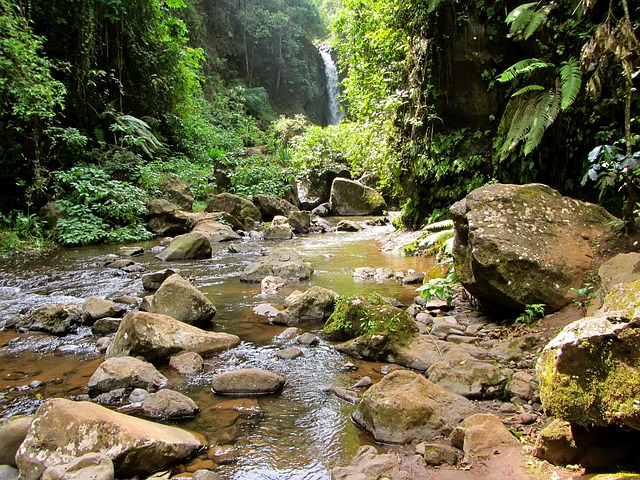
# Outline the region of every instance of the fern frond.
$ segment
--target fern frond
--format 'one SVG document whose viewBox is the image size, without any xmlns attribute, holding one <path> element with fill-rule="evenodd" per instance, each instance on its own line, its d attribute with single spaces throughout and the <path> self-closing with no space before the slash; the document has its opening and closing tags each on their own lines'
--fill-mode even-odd
<svg viewBox="0 0 640 480">
<path fill-rule="evenodd" d="M 454 236 L 453 230 L 450 229 L 434 232 L 420 240 L 419 247 L 422 248 L 428 248 L 438 244 L 442 244 L 445 240 Z"/>
<path fill-rule="evenodd" d="M 505 159 L 527 135 L 531 127 L 531 120 L 535 113 L 535 97 L 531 98 L 522 96 L 518 96 L 509 100 L 499 128 L 502 133 L 506 130 L 505 137 L 499 152 L 501 160 Z"/>
<path fill-rule="evenodd" d="M 561 108 L 563 111 L 573 104 L 580 90 L 582 78 L 578 61 L 572 58 L 569 62 L 564 62 L 560 70 L 561 88 L 562 99 Z"/>
<path fill-rule="evenodd" d="M 545 62 L 536 58 L 528 58 L 520 61 L 508 68 L 497 77 L 497 80 L 501 82 L 509 82 L 522 75 L 527 75 L 540 68 L 554 67 L 553 63 Z"/>
<path fill-rule="evenodd" d="M 422 228 L 423 231 L 434 232 L 454 228 L 453 220 L 448 219 L 437 222 L 434 222 L 427 225 Z"/>
<path fill-rule="evenodd" d="M 555 120 L 560 111 L 561 101 L 560 85 L 558 81 L 555 89 L 550 90 L 538 96 L 535 100 L 536 103 L 534 116 L 531 119 L 531 126 L 526 138 L 526 142 L 524 146 L 524 156 L 530 154 L 534 149 L 538 147 L 546 130 Z"/>
<path fill-rule="evenodd" d="M 540 2 L 533 2 L 524 4 L 517 7 L 508 14 L 505 21 L 510 27 L 508 37 L 514 37 L 526 40 L 532 36 L 536 32 L 539 27 L 545 23 L 551 9 L 551 5 L 543 5 L 538 10 L 534 10 L 536 6 L 540 5 Z"/>
<path fill-rule="evenodd" d="M 532 84 L 524 87 L 520 89 L 511 95 L 511 97 L 515 97 L 521 95 L 531 92 L 536 91 L 540 91 L 544 90 L 544 87 L 539 85 Z"/>
</svg>

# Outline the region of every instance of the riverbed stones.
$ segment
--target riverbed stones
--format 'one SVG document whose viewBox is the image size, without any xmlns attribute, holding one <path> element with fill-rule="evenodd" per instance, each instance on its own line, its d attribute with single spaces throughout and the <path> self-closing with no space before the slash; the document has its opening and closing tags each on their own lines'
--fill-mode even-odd
<svg viewBox="0 0 640 480">
<path fill-rule="evenodd" d="M 276 216 L 268 227 L 264 230 L 264 240 L 287 240 L 293 238 L 293 231 L 289 223 L 287 218 L 282 216 Z"/>
<path fill-rule="evenodd" d="M 571 430 L 571 425 L 567 422 L 557 419 L 553 419 L 537 436 L 533 453 L 534 457 L 545 460 L 554 465 L 564 465 L 575 464 L 578 460 L 578 454 Z"/>
<path fill-rule="evenodd" d="M 206 236 L 198 232 L 194 232 L 176 236 L 166 248 L 156 256 L 159 259 L 165 261 L 191 259 L 202 259 L 211 258 L 212 250 L 211 245 Z"/>
<path fill-rule="evenodd" d="M 51 304 L 37 309 L 31 314 L 17 322 L 16 328 L 21 330 L 42 331 L 56 335 L 64 335 L 75 332 L 77 328 L 82 322 L 81 311 L 81 307 L 73 302 L 69 304 Z"/>
<path fill-rule="evenodd" d="M 341 232 L 357 232 L 363 229 L 362 228 L 358 223 L 352 221 L 346 220 L 342 220 L 340 221 L 339 221 L 336 227 L 336 231 Z"/>
<path fill-rule="evenodd" d="M 235 232 L 229 226 L 219 222 L 214 219 L 203 219 L 197 223 L 192 232 L 203 234 L 212 244 L 217 243 L 240 240 L 241 236 Z"/>
<path fill-rule="evenodd" d="M 301 234 L 305 234 L 309 233 L 311 226 L 311 219 L 310 215 L 306 212 L 298 211 L 294 211 L 289 213 L 287 217 L 290 225 L 294 233 Z"/>
<path fill-rule="evenodd" d="M 166 420 L 173 420 L 194 417 L 199 410 L 198 406 L 192 399 L 181 393 L 170 389 L 165 388 L 153 393 L 146 397 L 142 403 L 141 410 L 143 415 L 150 418 Z"/>
<path fill-rule="evenodd" d="M 261 222 L 262 216 L 260 211 L 251 201 L 233 194 L 227 193 L 222 193 L 214 196 L 205 208 L 205 212 L 214 212 L 221 211 L 229 213 L 241 221 L 245 229 L 249 229 Z"/>
<path fill-rule="evenodd" d="M 89 396 L 94 397 L 101 393 L 105 393 L 118 388 L 123 388 L 131 390 L 138 388 L 143 388 L 153 391 L 159 389 L 167 383 L 167 379 L 152 364 L 130 356 L 110 358 L 102 363 L 96 370 L 89 380 L 88 385 Z"/>
<path fill-rule="evenodd" d="M 175 274 L 181 275 L 180 269 L 170 269 L 170 268 L 153 272 L 143 275 L 141 279 L 144 290 L 149 291 L 153 291 L 157 290 L 166 279 Z"/>
<path fill-rule="evenodd" d="M 374 385 L 363 395 L 362 401 L 352 416 L 355 422 L 373 435 L 377 441 L 388 443 L 408 443 L 412 441 L 428 441 L 434 437 L 451 433 L 460 420 L 474 413 L 475 408 L 471 402 L 464 397 L 451 393 L 417 373 L 405 369 L 393 372 Z"/>
<path fill-rule="evenodd" d="M 5 419 L 0 420 L 0 465 L 7 465 L 16 466 L 15 457 L 20 445 L 24 440 L 31 425 L 33 417 L 28 416 Z"/>
<path fill-rule="evenodd" d="M 267 370 L 256 368 L 245 368 L 221 373 L 214 376 L 212 382 L 212 389 L 214 393 L 232 395 L 256 395 L 271 394 L 279 392 L 285 384 L 285 378 L 273 372 Z"/>
<path fill-rule="evenodd" d="M 490 310 L 520 312 L 529 304 L 545 304 L 548 312 L 557 311 L 571 302 L 570 288 L 581 288 L 586 272 L 591 268 L 594 254 L 591 244 L 612 230 L 611 223 L 616 219 L 599 206 L 564 197 L 551 188 L 541 184 L 517 185 L 492 184 L 475 190 L 451 207 L 456 233 L 453 247 L 455 270 L 462 284 L 480 303 L 482 307 Z"/>
<path fill-rule="evenodd" d="M 187 280 L 178 274 L 174 274 L 167 278 L 160 286 L 154 295 L 151 304 L 151 312 L 169 316 L 191 325 L 199 325 L 210 324 L 216 313 L 216 309 L 213 303 L 201 292 L 197 289 Z"/>
<path fill-rule="evenodd" d="M 403 470 L 398 456 L 394 454 L 379 454 L 374 446 L 368 445 L 361 447 L 348 466 L 344 467 L 335 467 L 332 471 L 331 479 L 336 480 L 376 480 L 386 478 L 396 480 L 414 480 L 416 476 L 408 471 Z"/>
<path fill-rule="evenodd" d="M 261 280 L 261 293 L 264 295 L 273 295 L 283 288 L 288 284 L 288 281 L 281 277 L 275 276 L 267 276 Z"/>
<path fill-rule="evenodd" d="M 289 217 L 290 214 L 300 210 L 291 203 L 274 195 L 268 194 L 257 194 L 252 197 L 253 203 L 260 211 L 264 221 L 271 221 L 277 216 Z"/>
<path fill-rule="evenodd" d="M 434 364 L 428 369 L 427 374 L 428 379 L 452 392 L 470 399 L 494 398 L 501 394 L 508 379 L 508 373 L 493 363 L 480 362 L 468 357 L 462 358 L 456 355 L 452 355 Z"/>
<path fill-rule="evenodd" d="M 287 360 L 292 360 L 299 357 L 303 355 L 303 353 L 301 349 L 297 347 L 288 347 L 278 351 L 275 356 L 280 359 Z"/>
<path fill-rule="evenodd" d="M 304 261 L 294 250 L 283 248 L 274 250 L 265 257 L 247 266 L 240 277 L 241 282 L 254 283 L 260 283 L 266 276 L 278 276 L 288 280 L 294 280 L 299 281 L 308 279 L 312 275 L 313 269 L 309 263 Z"/>
<path fill-rule="evenodd" d="M 451 440 L 453 445 L 463 450 L 467 461 L 474 457 L 486 457 L 494 455 L 496 450 L 500 452 L 500 448 L 519 447 L 520 443 L 510 432 L 497 416 L 491 414 L 481 413 L 477 413 L 464 419 L 455 429 L 451 434 Z"/>
<path fill-rule="evenodd" d="M 303 292 L 296 291 L 289 295 L 285 300 L 286 311 L 293 321 L 290 325 L 304 322 L 321 321 L 326 320 L 333 312 L 338 296 L 336 292 L 320 286 L 314 286 Z"/>
<path fill-rule="evenodd" d="M 330 198 L 330 210 L 332 215 L 345 216 L 370 215 L 380 215 L 387 207 L 386 203 L 381 194 L 374 189 L 366 186 L 356 181 L 338 177 L 334 179 L 331 187 Z"/>
<path fill-rule="evenodd" d="M 204 371 L 204 360 L 200 355 L 194 352 L 183 352 L 170 357 L 168 365 L 182 375 L 193 376 L 198 375 Z"/>
<path fill-rule="evenodd" d="M 230 349 L 238 345 L 240 341 L 238 337 L 232 334 L 205 331 L 165 315 L 142 312 L 131 312 L 125 316 L 115 337 L 108 349 L 106 354 L 107 358 L 126 356 L 141 356 L 150 361 L 162 361 L 179 352 L 191 351 L 204 356 Z"/>
<path fill-rule="evenodd" d="M 82 316 L 85 323 L 93 323 L 97 320 L 109 317 L 115 318 L 123 316 L 126 311 L 122 306 L 117 304 L 114 302 L 98 297 L 93 296 L 86 299 L 82 309 Z"/>
<path fill-rule="evenodd" d="M 130 478 L 137 475 L 146 476 L 165 467 L 176 461 L 187 459 L 204 446 L 203 441 L 191 433 L 174 427 L 162 425 L 115 412 L 90 402 L 76 402 L 60 398 L 47 400 L 38 408 L 32 425 L 16 456 L 16 460 L 22 480 L 38 480 L 47 468 L 65 464 L 88 453 L 101 452 L 113 461 L 116 478 Z"/>
</svg>

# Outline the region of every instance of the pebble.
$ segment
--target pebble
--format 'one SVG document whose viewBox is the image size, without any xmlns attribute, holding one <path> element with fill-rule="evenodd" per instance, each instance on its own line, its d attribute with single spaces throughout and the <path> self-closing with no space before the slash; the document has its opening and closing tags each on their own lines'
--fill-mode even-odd
<svg viewBox="0 0 640 480">
<path fill-rule="evenodd" d="M 373 383 L 371 378 L 368 376 L 364 376 L 366 377 L 362 377 L 359 381 L 354 384 L 352 388 L 366 388 L 370 387 Z"/>
<path fill-rule="evenodd" d="M 351 362 L 347 362 L 341 367 L 341 371 L 353 371 L 357 370 L 357 366 Z"/>
<path fill-rule="evenodd" d="M 275 356 L 278 358 L 286 360 L 291 360 L 299 357 L 303 355 L 303 351 L 296 347 L 288 347 L 277 352 Z"/>
<path fill-rule="evenodd" d="M 301 335 L 296 339 L 297 343 L 304 345 L 309 345 L 311 346 L 316 345 L 320 342 L 319 341 L 318 337 L 308 332 Z"/>
<path fill-rule="evenodd" d="M 149 392 L 146 390 L 139 388 L 137 388 L 133 390 L 129 396 L 129 401 L 132 403 L 137 403 L 142 402 L 149 396 Z"/>
</svg>

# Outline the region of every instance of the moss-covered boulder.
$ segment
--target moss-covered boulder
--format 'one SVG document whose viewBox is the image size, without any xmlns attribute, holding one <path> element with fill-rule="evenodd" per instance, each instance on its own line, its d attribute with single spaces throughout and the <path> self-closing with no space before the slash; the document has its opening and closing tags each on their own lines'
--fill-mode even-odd
<svg viewBox="0 0 640 480">
<path fill-rule="evenodd" d="M 356 181 L 338 177 L 333 181 L 330 196 L 330 208 L 331 214 L 336 215 L 354 216 L 355 215 L 380 215 L 387 207 L 385 200 L 379 192 Z"/>
<path fill-rule="evenodd" d="M 521 185 L 493 184 L 474 190 L 464 199 L 454 204 L 451 209 L 455 226 L 454 255 L 455 269 L 462 284 L 487 309 L 520 312 L 529 304 L 546 304 L 548 312 L 558 310 L 571 302 L 570 288 L 581 288 L 586 272 L 591 268 L 594 254 L 591 244 L 612 230 L 611 222 L 616 219 L 599 206 L 571 199 L 544 185 L 539 184 Z"/>
<path fill-rule="evenodd" d="M 205 208 L 205 212 L 226 212 L 232 215 L 241 221 L 245 228 L 251 228 L 257 223 L 261 222 L 262 216 L 260 210 L 249 200 L 230 193 L 222 193 L 214 196 Z"/>
<path fill-rule="evenodd" d="M 326 322 L 323 331 L 330 339 L 340 341 L 350 340 L 359 337 L 363 337 L 359 340 L 375 343 L 375 350 L 381 350 L 385 348 L 390 348 L 392 344 L 408 340 L 417 329 L 411 317 L 404 311 L 393 306 L 378 294 L 372 294 L 338 298 L 333 312 Z"/>
<path fill-rule="evenodd" d="M 545 347 L 538 361 L 537 367 L 540 384 L 540 396 L 545 410 L 548 414 L 577 425 L 586 427 L 597 426 L 622 425 L 629 429 L 640 430 L 640 318 L 629 321 L 622 317 L 603 314 L 595 317 L 588 317 L 569 324 Z"/>
<path fill-rule="evenodd" d="M 632 252 L 617 255 L 601 265 L 598 270 L 600 281 L 600 286 L 605 295 L 609 293 L 614 286 L 621 284 L 633 282 L 640 279 L 640 253 Z"/>
</svg>

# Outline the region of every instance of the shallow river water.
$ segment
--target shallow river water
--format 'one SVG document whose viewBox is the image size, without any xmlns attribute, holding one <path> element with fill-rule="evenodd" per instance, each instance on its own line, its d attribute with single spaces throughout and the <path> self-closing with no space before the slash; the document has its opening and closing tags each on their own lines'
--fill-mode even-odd
<svg viewBox="0 0 640 480">
<path fill-rule="evenodd" d="M 243 340 L 239 347 L 206 360 L 205 372 L 198 377 L 187 379 L 179 376 L 165 366 L 158 367 L 169 380 L 168 387 L 181 391 L 191 397 L 202 410 L 195 418 L 176 425 L 201 433 L 215 447 L 200 457 L 203 466 L 219 465 L 217 472 L 227 479 L 330 479 L 330 468 L 348 463 L 361 444 L 373 442 L 350 421 L 350 414 L 354 407 L 321 392 L 323 386 L 349 387 L 366 374 L 379 380 L 381 364 L 356 361 L 356 372 L 343 372 L 341 368 L 349 359 L 336 352 L 330 343 L 322 339 L 318 346 L 302 346 L 303 356 L 293 360 L 276 359 L 275 352 L 291 343 L 278 343 L 273 340 L 285 327 L 270 324 L 266 318 L 253 313 L 252 309 L 263 302 L 281 306 L 284 298 L 295 289 L 303 290 L 315 285 L 330 288 L 342 295 L 377 292 L 409 304 L 415 295 L 415 286 L 404 286 L 393 280 L 382 283 L 353 281 L 353 270 L 358 267 L 390 267 L 393 271 L 428 270 L 432 264 L 430 260 L 392 255 L 380 251 L 381 241 L 391 227 L 369 227 L 358 233 L 312 234 L 284 242 L 262 242 L 266 247 L 285 246 L 294 248 L 315 269 L 310 281 L 297 283 L 273 296 L 262 297 L 259 285 L 241 283 L 238 276 L 246 266 L 258 258 L 253 254 L 230 254 L 226 244 L 217 245 L 210 260 L 162 263 L 151 252 L 135 258 L 136 263 L 151 271 L 172 267 L 188 272 L 195 278 L 195 285 L 218 307 L 212 330 L 236 334 Z M 49 397 L 83 395 L 88 380 L 102 360 L 89 329 L 85 327 L 74 336 L 56 337 L 38 333 L 20 334 L 13 331 L 0 331 L 0 417 L 32 413 L 43 400 Z M 119 252 L 119 245 L 61 250 L 41 256 L 6 259 L 0 263 L 0 329 L 8 319 L 49 303 L 82 302 L 91 295 L 105 297 L 119 292 L 143 296 L 140 275 L 129 276 L 102 266 L 103 255 Z M 288 380 L 282 394 L 249 399 L 223 397 L 211 393 L 210 385 L 213 374 L 241 367 L 260 367 L 282 374 Z M 304 324 L 301 329 L 320 335 L 322 324 Z M 148 252 L 158 241 L 141 244 Z"/>
</svg>

